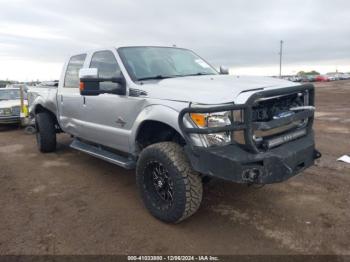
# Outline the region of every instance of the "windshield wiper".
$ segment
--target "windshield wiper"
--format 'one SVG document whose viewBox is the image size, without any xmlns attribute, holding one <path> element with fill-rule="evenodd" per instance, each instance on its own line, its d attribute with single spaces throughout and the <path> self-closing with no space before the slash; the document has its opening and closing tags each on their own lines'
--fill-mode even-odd
<svg viewBox="0 0 350 262">
<path fill-rule="evenodd" d="M 150 80 L 157 79 L 155 80 L 160 79 L 158 80 L 164 79 L 171 78 L 175 76 L 170 76 L 156 75 L 158 76 L 145 77 L 136 79 L 139 81 L 146 80 Z"/>
<path fill-rule="evenodd" d="M 199 72 L 197 73 L 191 74 L 183 75 L 184 77 L 187 76 L 195 76 L 210 75 L 216 75 L 212 73 Z"/>
<path fill-rule="evenodd" d="M 148 80 L 159 80 L 178 77 L 182 77 L 185 75 L 156 75 L 158 76 L 145 77 L 136 79 L 139 81 Z"/>
<path fill-rule="evenodd" d="M 194 74 L 178 75 L 167 75 L 169 76 L 164 75 L 160 75 L 148 77 L 139 78 L 137 79 L 138 81 L 149 80 L 160 80 L 169 78 L 182 77 L 192 76 L 209 75 L 216 75 L 212 73 L 199 72 Z"/>
</svg>

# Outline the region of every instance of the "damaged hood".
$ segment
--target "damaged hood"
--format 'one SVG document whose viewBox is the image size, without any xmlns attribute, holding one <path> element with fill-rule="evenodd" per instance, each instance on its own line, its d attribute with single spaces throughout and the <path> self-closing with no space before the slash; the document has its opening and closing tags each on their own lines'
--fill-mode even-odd
<svg viewBox="0 0 350 262">
<path fill-rule="evenodd" d="M 299 84 L 284 80 L 268 77 L 237 76 L 227 75 L 212 75 L 208 76 L 199 76 L 181 77 L 159 80 L 145 81 L 140 89 L 146 91 L 149 98 L 168 100 L 190 102 L 205 104 L 218 104 L 231 102 L 235 100 L 239 94 L 243 92 L 256 91 L 256 92 L 268 89 L 276 89 L 300 85 Z"/>
</svg>

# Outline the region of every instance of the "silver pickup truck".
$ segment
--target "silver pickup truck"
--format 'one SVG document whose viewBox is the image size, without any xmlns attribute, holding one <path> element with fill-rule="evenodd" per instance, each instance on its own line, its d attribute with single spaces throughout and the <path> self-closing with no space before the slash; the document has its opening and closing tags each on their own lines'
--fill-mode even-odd
<svg viewBox="0 0 350 262">
<path fill-rule="evenodd" d="M 66 62 L 57 88 L 32 89 L 30 95 L 30 114 L 35 117 L 38 148 L 44 153 L 56 151 L 56 133 L 64 132 L 74 137 L 71 147 L 128 169 L 136 169 L 136 180 L 143 202 L 152 215 L 165 222 L 178 223 L 197 211 L 202 200 L 202 182 L 212 177 L 243 184 L 269 184 L 284 181 L 314 164 L 314 160 L 322 155 L 315 149 L 313 132 L 314 104 L 314 87 L 273 78 L 232 76 L 222 67 L 219 72 L 195 53 L 187 49 L 172 47 L 131 46 L 99 49 L 73 55 Z"/>
</svg>

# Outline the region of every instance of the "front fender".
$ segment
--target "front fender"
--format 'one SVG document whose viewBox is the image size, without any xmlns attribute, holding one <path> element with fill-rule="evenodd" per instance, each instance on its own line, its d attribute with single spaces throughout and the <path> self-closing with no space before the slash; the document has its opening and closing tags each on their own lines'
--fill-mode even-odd
<svg viewBox="0 0 350 262">
<path fill-rule="evenodd" d="M 151 105 L 144 108 L 141 112 L 136 119 L 132 128 L 130 137 L 129 138 L 130 152 L 134 153 L 136 149 L 136 139 L 139 129 L 144 121 L 156 121 L 161 122 L 168 125 L 173 128 L 182 135 L 178 123 L 178 115 L 179 115 L 178 111 L 170 107 L 162 105 Z"/>
<path fill-rule="evenodd" d="M 44 99 L 40 96 L 37 96 L 33 98 L 30 98 L 34 100 L 30 100 L 28 110 L 30 115 L 35 115 L 35 112 L 38 106 L 41 106 L 45 108 L 45 103 Z"/>
<path fill-rule="evenodd" d="M 28 94 L 28 101 L 29 105 L 28 109 L 30 114 L 33 115 L 35 114 L 35 111 L 38 106 L 41 106 L 55 115 L 57 115 L 57 103 L 56 98 L 57 90 L 55 89 L 45 88 L 47 89 L 41 88 L 33 88 Z"/>
<path fill-rule="evenodd" d="M 179 127 L 178 122 L 179 111 L 171 107 L 166 106 L 162 105 L 152 105 L 145 107 L 136 119 L 132 128 L 130 137 L 129 138 L 130 151 L 132 154 L 136 154 L 136 138 L 140 128 L 143 122 L 148 121 L 155 121 L 160 122 L 169 126 L 176 130 L 181 136 L 183 136 L 182 132 Z M 197 141 L 198 139 L 194 139 Z"/>
</svg>

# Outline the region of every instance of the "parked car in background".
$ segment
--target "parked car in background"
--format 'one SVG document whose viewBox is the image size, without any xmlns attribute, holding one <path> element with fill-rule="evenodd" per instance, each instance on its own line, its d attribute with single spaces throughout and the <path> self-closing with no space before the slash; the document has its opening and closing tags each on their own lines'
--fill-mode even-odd
<svg viewBox="0 0 350 262">
<path fill-rule="evenodd" d="M 293 76 L 289 78 L 289 81 L 296 82 L 301 82 L 302 80 L 302 78 L 298 76 Z"/>
<path fill-rule="evenodd" d="M 20 123 L 21 93 L 20 88 L 11 88 L 7 87 L 7 88 L 0 89 L 0 124 L 11 124 Z M 26 93 L 24 91 L 24 105 L 27 105 Z"/>
<path fill-rule="evenodd" d="M 315 77 L 315 81 L 318 82 L 326 82 L 330 81 L 328 77 L 323 75 L 319 75 Z"/>
<path fill-rule="evenodd" d="M 44 81 L 34 87 L 46 88 L 45 87 L 51 88 L 49 87 L 58 87 L 59 81 L 57 80 L 53 80 L 55 81 Z"/>
<path fill-rule="evenodd" d="M 330 81 L 343 80 L 349 80 L 350 78 L 350 73 L 332 72 L 328 73 L 327 72 L 327 76 Z"/>
<path fill-rule="evenodd" d="M 301 82 L 315 82 L 315 76 L 309 75 L 302 75 L 304 76 L 300 76 L 301 80 Z"/>
<path fill-rule="evenodd" d="M 327 75 L 329 81 L 335 81 L 338 79 L 333 75 Z"/>
<path fill-rule="evenodd" d="M 340 81 L 341 80 L 346 80 L 350 79 L 350 75 L 345 73 L 341 73 L 338 75 Z"/>
<path fill-rule="evenodd" d="M 306 76 L 307 78 L 307 82 L 315 82 L 316 80 L 317 75 L 310 75 Z"/>
<path fill-rule="evenodd" d="M 350 73 L 348 73 L 344 74 L 344 76 L 345 80 L 349 80 L 350 78 Z"/>
<path fill-rule="evenodd" d="M 23 89 L 26 93 L 28 90 L 28 86 L 25 84 L 10 84 L 5 87 L 7 88 L 13 88 L 18 89 L 23 88 Z"/>
</svg>

